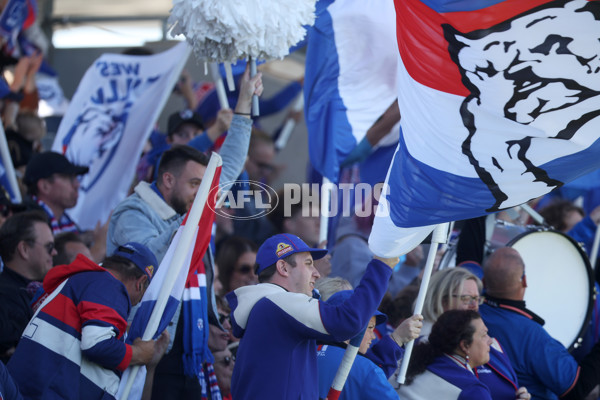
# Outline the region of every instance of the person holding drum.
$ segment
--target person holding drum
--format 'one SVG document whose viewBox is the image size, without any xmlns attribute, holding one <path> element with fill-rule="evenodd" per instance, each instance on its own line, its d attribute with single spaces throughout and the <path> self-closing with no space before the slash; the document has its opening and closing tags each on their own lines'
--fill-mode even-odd
<svg viewBox="0 0 600 400">
<path fill-rule="evenodd" d="M 433 325 L 444 312 L 451 310 L 468 310 L 477 311 L 483 299 L 480 295 L 483 286 L 481 281 L 476 275 L 461 267 L 443 269 L 437 272 L 432 276 L 425 300 L 423 312 L 424 320 L 420 341 L 426 341 Z M 480 365 L 474 366 L 479 380 L 490 389 L 493 400 L 505 400 L 526 399 L 528 392 L 526 388 L 520 387 L 516 374 L 507 355 L 503 351 L 497 340 L 492 339 L 489 355 L 489 360 Z"/>
<path fill-rule="evenodd" d="M 433 325 L 428 341 L 421 341 L 415 348 L 412 360 L 407 370 L 407 384 L 402 386 L 398 392 L 402 400 L 431 399 L 439 398 L 448 399 L 467 399 L 492 400 L 494 391 L 483 383 L 477 369 L 490 361 L 490 352 L 493 339 L 489 337 L 487 329 L 478 312 L 471 309 L 464 310 L 450 310 L 442 314 Z M 520 388 L 511 398 L 527 399 L 531 397 L 524 388 Z"/>
<path fill-rule="evenodd" d="M 496 338 L 503 344 L 507 355 L 512 361 L 520 383 L 526 385 L 535 399 L 584 399 L 596 385 L 600 383 L 600 343 L 596 344 L 579 364 L 561 343 L 552 337 L 543 327 L 544 320 L 526 308 L 524 298 L 527 285 L 524 262 L 518 251 L 511 247 L 503 247 L 496 250 L 484 263 L 484 280 L 486 291 L 486 301 L 480 308 L 481 315 L 492 336 Z M 556 293 L 561 296 L 569 296 L 569 293 Z"/>
</svg>

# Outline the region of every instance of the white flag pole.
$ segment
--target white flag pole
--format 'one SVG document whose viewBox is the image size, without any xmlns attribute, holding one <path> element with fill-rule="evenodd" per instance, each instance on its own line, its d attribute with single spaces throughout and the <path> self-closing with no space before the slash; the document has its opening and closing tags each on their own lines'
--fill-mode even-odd
<svg viewBox="0 0 600 400">
<path fill-rule="evenodd" d="M 530 206 L 525 203 L 520 205 L 521 209 L 525 211 L 535 222 L 541 225 L 543 225 L 545 222 L 544 218 L 536 211 Z"/>
<path fill-rule="evenodd" d="M 339 397 L 347 380 L 347 378 L 354 362 L 362 341 L 366 331 L 363 331 L 352 339 L 347 346 L 329 391 L 327 396 L 327 400 L 337 400 Z"/>
<path fill-rule="evenodd" d="M 290 117 L 286 121 L 280 133 L 278 138 L 275 143 L 275 147 L 277 151 L 284 149 L 296 125 L 296 120 Z M 304 98 L 303 93 L 300 93 L 294 102 L 291 108 L 292 112 L 297 112 L 301 111 L 304 107 Z"/>
<path fill-rule="evenodd" d="M 597 258 L 600 245 L 600 227 L 596 227 L 596 230 L 592 248 L 589 258 L 592 269 L 593 270 L 595 270 L 596 264 L 596 260 Z"/>
<path fill-rule="evenodd" d="M 214 63 L 210 63 L 210 70 L 212 78 L 215 84 L 215 88 L 218 98 L 221 109 L 228 109 L 230 108 L 223 80 L 219 72 L 218 64 L 213 62 Z"/>
<path fill-rule="evenodd" d="M 232 66 L 230 62 L 225 61 L 223 64 L 225 70 L 227 83 L 229 91 L 233 92 L 234 90 L 235 92 L 235 82 L 233 76 L 232 70 Z"/>
<path fill-rule="evenodd" d="M 13 193 L 14 197 L 11 202 L 14 200 L 15 203 L 21 203 L 22 199 L 19 187 L 17 182 L 15 170 L 9 150 L 5 132 L 1 123 L 0 125 L 0 155 L 4 168 L 5 168 L 7 177 Z"/>
<path fill-rule="evenodd" d="M 319 244 L 326 240 L 327 240 L 328 228 L 329 216 L 330 212 L 329 211 L 331 199 L 331 190 L 333 189 L 333 185 L 331 181 L 327 178 L 323 177 L 321 192 L 320 215 Z"/>
<path fill-rule="evenodd" d="M 433 232 L 431 242 L 420 288 L 416 302 L 414 314 L 422 314 L 423 307 L 429 283 L 432 272 L 437 250 L 439 244 L 446 243 L 448 239 L 448 223 L 444 223 L 436 226 Z M 404 384 L 407 370 L 414 343 L 414 339 L 405 345 L 405 352 L 401 363 L 399 375 L 397 379 L 397 383 Z"/>
<path fill-rule="evenodd" d="M 179 274 L 184 266 L 190 249 L 193 244 L 194 236 L 208 198 L 214 176 L 217 168 L 222 165 L 222 159 L 218 154 L 213 152 L 201 183 L 191 208 L 188 214 L 186 222 L 181 232 L 180 240 L 173 254 L 173 258 L 171 262 L 172 273 L 167 275 L 159 293 L 151 315 L 141 340 L 151 340 L 158 327 L 171 292 Z M 140 366 L 136 365 L 132 369 L 122 395 L 121 399 L 128 399 L 129 394 Z"/>
<path fill-rule="evenodd" d="M 252 116 L 257 117 L 259 116 L 259 101 L 258 94 L 257 96 L 256 94 L 252 96 L 252 110 L 251 112 Z M 254 57 L 249 57 L 250 65 L 250 76 L 252 79 L 255 75 L 256 77 L 257 71 L 256 58 Z"/>
</svg>

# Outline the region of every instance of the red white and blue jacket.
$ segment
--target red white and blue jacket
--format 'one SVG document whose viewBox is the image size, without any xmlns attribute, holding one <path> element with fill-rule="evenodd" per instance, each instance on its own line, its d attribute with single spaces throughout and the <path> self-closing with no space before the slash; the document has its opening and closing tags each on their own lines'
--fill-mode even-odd
<svg viewBox="0 0 600 400">
<path fill-rule="evenodd" d="M 44 280 L 44 289 L 48 296 L 27 326 L 16 350 L 8 365 L 8 369 L 26 399 L 113 399 L 117 391 L 122 371 L 130 364 L 133 349 L 123 341 L 127 326 L 126 319 L 131 307 L 130 299 L 124 285 L 109 272 L 83 256 L 79 254 L 73 263 L 52 268 Z"/>
</svg>

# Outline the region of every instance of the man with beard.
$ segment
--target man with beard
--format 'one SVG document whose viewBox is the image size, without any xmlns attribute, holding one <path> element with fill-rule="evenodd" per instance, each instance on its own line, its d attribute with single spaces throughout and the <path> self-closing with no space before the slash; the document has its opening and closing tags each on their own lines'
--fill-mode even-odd
<svg viewBox="0 0 600 400">
<path fill-rule="evenodd" d="M 107 251 L 111 252 L 123 243 L 134 241 L 144 244 L 154 253 L 160 263 L 165 255 L 173 237 L 183 219 L 185 214 L 191 207 L 200 185 L 208 163 L 208 157 L 200 151 L 185 145 L 173 147 L 164 153 L 158 167 L 157 180 L 151 184 L 143 181 L 136 186 L 133 193 L 119 204 L 114 211 L 109 222 L 107 245 Z M 153 389 L 153 397 L 165 399 L 200 398 L 202 390 L 198 377 L 185 375 L 183 361 L 184 348 L 183 337 L 186 322 L 180 307 L 176 311 L 172 320 L 167 329 L 172 339 L 166 354 L 156 368 Z M 222 145 L 220 153 L 223 160 L 223 165 L 220 180 L 225 183 L 234 181 L 241 173 L 248 150 L 252 121 L 250 117 L 252 96 L 262 94 L 261 73 L 250 79 L 248 69 L 242 78 L 239 98 L 227 137 Z M 208 292 L 208 320 L 217 320 L 214 296 L 211 289 L 213 277 L 213 260 L 209 250 L 203 260 L 206 268 L 206 285 Z M 163 387 L 169 387 L 168 392 L 162 391 Z M 207 320 L 203 325 L 208 326 Z"/>
<path fill-rule="evenodd" d="M 192 147 L 181 145 L 172 148 L 164 153 L 158 167 L 157 180 L 151 184 L 140 182 L 135 188 L 133 194 L 122 201 L 115 209 L 110 219 L 107 243 L 107 253 L 114 251 L 118 246 L 130 241 L 136 241 L 149 247 L 160 263 L 165 255 L 174 234 L 183 220 L 183 216 L 191 207 L 208 163 L 208 157 Z M 228 134 L 220 150 L 223 163 L 220 182 L 233 182 L 241 173 L 248 151 L 252 122 L 250 115 L 252 96 L 261 94 L 263 89 L 260 73 L 250 79 L 248 69 L 242 78 L 240 93 Z"/>
<path fill-rule="evenodd" d="M 136 186 L 134 193 L 119 204 L 110 219 L 107 243 L 107 249 L 109 253 L 121 244 L 130 241 L 136 241 L 145 245 L 156 255 L 158 260 L 162 260 L 170 244 L 171 239 L 183 220 L 183 216 L 191 206 L 201 182 L 208 163 L 208 156 L 188 146 L 176 146 L 164 153 L 159 168 L 157 180 L 151 184 L 142 182 Z"/>
</svg>

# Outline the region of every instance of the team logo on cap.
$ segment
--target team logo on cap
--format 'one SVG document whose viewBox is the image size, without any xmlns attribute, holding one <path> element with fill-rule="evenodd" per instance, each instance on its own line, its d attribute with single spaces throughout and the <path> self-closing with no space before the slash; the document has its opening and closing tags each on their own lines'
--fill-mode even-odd
<svg viewBox="0 0 600 400">
<path fill-rule="evenodd" d="M 150 265 L 145 268 L 145 272 L 147 273 L 150 278 L 152 278 L 154 273 L 154 266 L 152 265 Z"/>
<path fill-rule="evenodd" d="M 180 112 L 179 115 L 183 120 L 188 120 L 192 119 L 194 115 L 193 111 L 192 111 L 188 109 L 185 110 Z"/>
<path fill-rule="evenodd" d="M 294 249 L 288 244 L 286 243 L 279 243 L 277 246 L 276 254 L 278 258 L 288 253 Z"/>
</svg>

